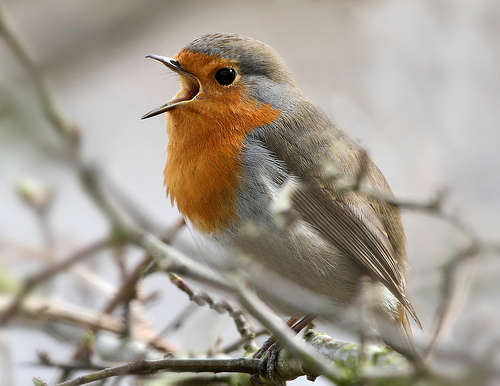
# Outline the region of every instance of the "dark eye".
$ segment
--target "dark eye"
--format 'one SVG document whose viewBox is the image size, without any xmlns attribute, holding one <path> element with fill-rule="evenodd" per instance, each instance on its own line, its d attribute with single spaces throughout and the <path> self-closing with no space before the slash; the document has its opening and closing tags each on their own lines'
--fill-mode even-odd
<svg viewBox="0 0 500 386">
<path fill-rule="evenodd" d="M 215 73 L 215 78 L 219 84 L 224 86 L 229 85 L 235 80 L 236 76 L 236 72 L 234 69 L 230 68 L 223 68 L 219 70 L 218 70 L 216 74 Z"/>
</svg>

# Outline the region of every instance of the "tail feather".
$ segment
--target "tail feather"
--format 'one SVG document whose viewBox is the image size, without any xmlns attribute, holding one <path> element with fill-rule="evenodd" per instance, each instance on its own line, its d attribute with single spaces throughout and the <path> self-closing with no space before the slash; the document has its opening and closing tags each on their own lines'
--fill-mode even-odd
<svg viewBox="0 0 500 386">
<path fill-rule="evenodd" d="M 396 315 L 396 318 L 392 320 L 388 320 L 387 318 L 380 318 L 378 325 L 378 329 L 382 339 L 391 348 L 405 356 L 417 366 L 422 363 L 421 357 L 417 351 L 414 341 L 411 328 L 405 307 L 401 304 L 399 304 Z"/>
</svg>

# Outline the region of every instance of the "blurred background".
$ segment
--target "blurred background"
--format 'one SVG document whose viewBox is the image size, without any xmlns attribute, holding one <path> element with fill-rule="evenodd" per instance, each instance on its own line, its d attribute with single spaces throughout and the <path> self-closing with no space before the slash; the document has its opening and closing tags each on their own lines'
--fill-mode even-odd
<svg viewBox="0 0 500 386">
<path fill-rule="evenodd" d="M 0 0 L 5 16 L 47 76 L 64 114 L 81 128 L 83 155 L 151 222 L 159 233 L 177 221 L 178 214 L 165 198 L 162 175 L 167 141 L 163 116 L 141 122 L 140 116 L 170 99 L 178 91 L 177 80 L 166 68 L 143 58 L 149 54 L 172 56 L 193 39 L 209 32 L 236 32 L 264 41 L 280 52 L 302 90 L 366 148 L 387 178 L 398 198 L 426 200 L 442 189 L 447 189 L 446 211 L 456 214 L 486 243 L 500 243 L 500 2 L 493 0 L 431 0 L 414 2 L 393 0 L 352 0 L 194 1 Z M 0 38 L 0 291 L 5 301 L 26 276 L 46 265 L 47 244 L 36 214 L 22 201 L 15 186 L 34 180 L 55 194 L 48 217 L 54 241 L 51 254 L 56 260 L 107 235 L 109 224 L 84 193 L 60 140 L 45 119 L 28 75 Z M 491 352 L 500 358 L 500 267 L 497 254 L 483 250 L 470 266 L 470 293 L 440 347 L 474 361 Z M 461 247 L 462 234 L 437 217 L 406 211 L 404 215 L 412 271 L 408 279 L 408 294 L 426 330 L 415 334 L 421 343 L 430 329 L 438 302 L 442 266 Z M 20 317 L 10 322 L 0 333 L 0 385 L 28 385 L 35 374 L 50 382 L 57 380 L 58 369 L 36 366 L 40 349 L 61 360 L 73 353 L 72 344 L 60 339 L 64 334 L 53 325 Z M 113 255 L 103 252 L 82 264 L 86 275 L 68 276 L 40 287 L 36 293 L 97 310 L 101 308 L 121 276 Z M 233 327 L 225 325 L 207 309 L 199 309 L 170 339 L 185 350 L 203 351 L 222 333 L 226 342 L 237 336 Z M 152 277 L 143 282 L 145 295 L 157 294 L 146 306 L 150 323 L 161 331 L 188 305 L 187 297 L 162 277 Z M 197 251 L 186 228 L 175 237 L 173 245 L 196 259 Z M 124 266 L 131 266 L 142 254 L 130 249 Z M 334 338 L 347 336 L 325 325 Z M 309 384 L 303 377 L 291 384 Z M 215 332 L 207 333 L 209 323 Z M 195 328 L 202 320 L 204 328 Z"/>
</svg>

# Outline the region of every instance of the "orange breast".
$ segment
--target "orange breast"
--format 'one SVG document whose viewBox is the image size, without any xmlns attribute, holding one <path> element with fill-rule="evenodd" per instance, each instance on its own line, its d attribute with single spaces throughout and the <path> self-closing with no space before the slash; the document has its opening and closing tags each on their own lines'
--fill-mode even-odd
<svg viewBox="0 0 500 386">
<path fill-rule="evenodd" d="M 215 96 L 200 96 L 200 98 L 167 113 L 167 130 L 169 137 L 167 152 L 167 160 L 164 172 L 165 184 L 172 203 L 176 202 L 179 210 L 186 217 L 203 233 L 216 233 L 225 228 L 232 222 L 236 221 L 236 191 L 238 187 L 242 164 L 241 155 L 245 136 L 255 128 L 275 121 L 280 113 L 267 104 L 261 104 L 247 96 L 243 87 L 235 87 Z"/>
</svg>

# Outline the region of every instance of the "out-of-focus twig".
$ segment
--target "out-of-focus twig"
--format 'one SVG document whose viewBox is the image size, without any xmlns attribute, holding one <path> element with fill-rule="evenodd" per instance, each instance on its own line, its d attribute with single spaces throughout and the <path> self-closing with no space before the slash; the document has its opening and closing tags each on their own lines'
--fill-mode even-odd
<svg viewBox="0 0 500 386">
<path fill-rule="evenodd" d="M 106 368 L 106 366 L 93 363 L 84 363 L 86 364 L 78 363 L 69 363 L 57 361 L 50 356 L 48 352 L 44 351 L 40 351 L 37 353 L 39 361 L 38 365 L 57 368 L 74 371 L 77 370 L 89 370 L 98 371 Z"/>
<path fill-rule="evenodd" d="M 428 357 L 433 351 L 446 332 L 445 327 L 449 329 L 456 318 L 467 296 L 472 284 L 470 266 L 465 264 L 477 256 L 481 250 L 487 247 L 477 234 L 453 211 L 447 211 L 444 206 L 446 195 L 444 190 L 426 202 L 407 201 L 396 198 L 383 196 L 372 192 L 366 193 L 373 197 L 386 201 L 401 208 L 422 212 L 436 217 L 445 221 L 457 230 L 463 235 L 463 245 L 449 258 L 447 263 L 442 268 L 442 276 L 437 310 L 424 352 L 424 357 Z"/>
<path fill-rule="evenodd" d="M 20 62 L 27 70 L 36 88 L 44 112 L 47 118 L 52 125 L 71 147 L 74 151 L 78 142 L 78 129 L 65 118 L 56 102 L 51 89 L 48 84 L 43 73 L 38 66 L 36 62 L 24 43 L 18 38 L 9 24 L 3 9 L 0 6 L 0 33 L 12 51 Z"/>
<path fill-rule="evenodd" d="M 241 348 L 245 342 L 242 338 L 241 338 L 221 349 L 221 353 L 227 354 L 231 353 Z M 267 334 L 268 336 L 268 331 L 265 329 L 259 329 L 261 330 L 255 332 L 255 336 L 256 338 Z"/>
<path fill-rule="evenodd" d="M 136 296 L 136 287 L 138 283 L 148 273 L 148 268 L 153 260 L 152 254 L 148 252 L 132 271 L 130 274 L 124 276 L 121 285 L 116 293 L 108 302 L 102 311 L 103 316 L 109 314 L 120 304 L 124 302 L 127 304 Z M 136 330 L 141 330 L 145 339 L 150 346 L 165 352 L 176 352 L 177 348 L 171 343 L 164 339 L 151 329 L 144 326 L 140 327 L 145 323 L 141 323 L 136 319 L 133 328 L 129 325 L 132 335 L 136 334 Z M 75 361 L 83 361 L 88 353 L 88 341 L 82 340 L 77 346 L 72 357 Z M 174 222 L 170 229 L 166 233 L 163 239 L 166 243 L 170 242 L 184 225 L 184 220 Z M 72 370 L 66 367 L 61 375 L 61 379 L 68 379 Z M 95 334 L 99 328 L 91 328 L 89 331 L 90 334 Z"/>
<path fill-rule="evenodd" d="M 150 263 L 152 258 L 150 255 L 146 255 L 136 266 L 134 270 L 125 278 L 117 292 L 108 302 L 101 312 L 101 315 L 109 315 L 118 305 L 134 296 L 137 282 L 142 278 L 142 274 Z M 164 340 L 158 338 L 157 334 L 150 330 L 146 329 L 147 336 L 145 340 L 154 347 L 167 352 L 174 352 L 176 351 L 175 347 Z M 87 351 L 87 341 L 82 341 L 77 347 L 72 357 L 74 361 L 80 361 L 84 358 Z M 96 327 L 89 330 L 89 334 L 95 334 L 99 329 Z M 69 374 L 65 374 L 64 378 Z"/>
<path fill-rule="evenodd" d="M 103 177 L 106 181 L 106 188 L 123 209 L 133 218 L 135 222 L 140 228 L 145 230 L 154 234 L 158 234 L 161 229 L 160 225 L 153 221 L 146 211 L 142 210 L 131 198 L 127 196 L 125 191 L 114 181 L 112 181 L 108 174 L 103 175 Z"/>
<path fill-rule="evenodd" d="M 165 327 L 160 333 L 160 335 L 168 336 L 168 335 L 177 330 L 181 327 L 190 316 L 194 314 L 194 313 L 198 308 L 197 304 L 192 303 L 188 303 L 182 311 L 178 314 L 176 318 Z"/>
<path fill-rule="evenodd" d="M 102 310 L 102 315 L 107 315 L 112 313 L 118 305 L 124 302 L 129 302 L 135 295 L 137 283 L 148 273 L 148 268 L 153 260 L 151 253 L 147 253 L 131 272 L 123 278 L 122 283 L 117 291 Z M 153 347 L 166 352 L 173 352 L 177 351 L 175 346 L 159 336 L 149 328 L 142 328 L 143 333 L 147 335 L 145 340 Z M 163 240 L 168 243 L 170 242 L 184 225 L 184 220 L 174 222 L 174 223 L 164 236 Z M 81 341 L 73 355 L 73 359 L 77 361 L 82 360 L 87 350 L 87 345 L 86 341 Z M 92 334 L 97 332 L 98 328 L 93 328 L 88 332 Z M 135 330 L 140 329 L 136 322 Z M 64 378 L 70 374 L 64 374 Z M 67 368 L 65 371 L 69 371 Z"/>
<path fill-rule="evenodd" d="M 93 310 L 65 302 L 56 300 L 31 296 L 23 301 L 15 315 L 20 315 L 31 320 L 46 321 L 55 321 L 59 322 L 64 321 L 81 327 L 86 329 L 91 328 L 108 331 L 120 334 L 124 332 L 124 326 L 122 322 L 110 315 L 104 315 Z M 0 299 L 0 312 L 9 308 L 12 301 L 12 296 L 2 296 Z"/>
<path fill-rule="evenodd" d="M 43 270 L 26 279 L 22 288 L 18 295 L 13 299 L 9 307 L 6 308 L 0 315 L 0 326 L 3 326 L 19 309 L 25 299 L 36 286 L 52 278 L 59 273 L 64 271 L 73 265 L 91 256 L 110 245 L 109 240 L 100 240 L 76 252 L 59 263 L 49 266 Z"/>
<path fill-rule="evenodd" d="M 444 335 L 445 331 L 445 327 L 449 327 L 467 297 L 468 292 L 472 281 L 470 265 L 465 264 L 480 253 L 480 245 L 473 239 L 470 244 L 457 252 L 442 268 L 442 280 L 441 287 L 439 292 L 440 298 L 432 328 L 428 336 L 426 347 L 424 351 L 424 357 L 428 358 L 434 351 L 437 345 Z"/>
</svg>

